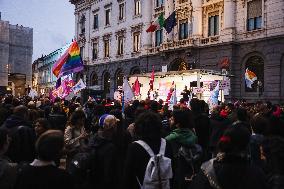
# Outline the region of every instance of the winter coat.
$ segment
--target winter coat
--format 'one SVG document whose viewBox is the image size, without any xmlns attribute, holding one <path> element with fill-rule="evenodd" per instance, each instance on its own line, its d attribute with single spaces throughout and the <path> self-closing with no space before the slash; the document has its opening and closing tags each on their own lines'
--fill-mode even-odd
<svg viewBox="0 0 284 189">
<path fill-rule="evenodd" d="M 117 180 L 116 180 L 118 177 L 117 172 L 118 174 L 117 167 L 117 158 L 116 160 L 117 154 L 117 150 L 114 144 L 109 140 L 102 137 L 98 135 L 95 135 L 90 138 L 89 142 L 89 146 L 91 153 L 91 173 L 90 177 L 92 178 L 91 180 L 91 184 L 92 188 L 101 189 L 112 189 L 117 184 Z"/>
<path fill-rule="evenodd" d="M 22 118 L 12 115 L 5 122 L 2 127 L 8 130 L 9 136 L 11 137 L 11 141 L 8 150 L 6 154 L 12 161 L 17 163 L 24 162 L 31 162 L 35 157 L 35 147 L 36 135 L 34 129 L 33 129 L 26 125 L 28 125 Z"/>
<path fill-rule="evenodd" d="M 211 171 L 213 170 L 215 178 L 210 174 L 209 178 L 204 174 L 209 174 L 205 172 L 203 168 L 208 166 L 204 166 L 210 162 L 206 162 L 202 165 L 202 169 L 194 179 L 190 187 L 192 189 L 216 189 L 216 187 L 212 187 L 212 183 L 209 182 L 210 179 L 222 189 L 250 189 L 254 188 L 261 189 L 267 189 L 267 184 L 264 172 L 257 167 L 250 164 L 248 160 L 236 157 L 231 158 L 227 158 L 221 161 L 217 160 L 212 160 L 213 164 Z"/>
<path fill-rule="evenodd" d="M 7 158 L 1 157 L 0 158 L 0 188 L 3 189 L 9 189 L 13 188 L 14 183 L 15 183 L 17 171 L 16 164 L 12 164 Z"/>
<path fill-rule="evenodd" d="M 204 114 L 196 114 L 194 115 L 195 131 L 198 138 L 198 144 L 202 146 L 203 149 L 207 149 L 209 144 L 210 126 L 210 121 L 208 117 Z"/>
<path fill-rule="evenodd" d="M 64 132 L 66 126 L 67 120 L 67 118 L 65 114 L 57 113 L 52 113 L 51 115 L 50 113 L 48 119 L 50 127 L 52 129 L 62 130 L 60 131 Z"/>
<path fill-rule="evenodd" d="M 259 167 L 263 169 L 265 168 L 265 160 L 263 159 L 264 151 L 263 153 L 265 138 L 263 135 L 257 134 L 253 134 L 250 139 L 249 147 L 250 159 L 252 164 L 254 164 Z"/>
<path fill-rule="evenodd" d="M 140 189 L 137 179 L 139 179 L 139 183 L 143 183 L 145 173 L 148 162 L 150 160 L 150 156 L 146 150 L 141 146 L 134 142 L 129 145 L 129 146 L 125 163 L 125 166 L 123 178 L 123 188 L 132 189 Z M 160 149 L 161 139 L 158 139 L 154 141 L 145 139 L 142 140 L 147 143 L 150 147 L 153 150 L 154 154 L 158 154 Z M 167 141 L 165 152 L 165 157 L 167 157 L 171 159 L 173 159 L 173 155 L 171 147 Z"/>
</svg>

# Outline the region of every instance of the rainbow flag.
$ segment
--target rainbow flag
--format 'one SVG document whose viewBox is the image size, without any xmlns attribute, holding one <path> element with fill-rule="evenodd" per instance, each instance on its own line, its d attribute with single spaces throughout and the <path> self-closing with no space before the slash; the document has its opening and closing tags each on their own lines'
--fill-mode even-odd
<svg viewBox="0 0 284 189">
<path fill-rule="evenodd" d="M 247 68 L 245 74 L 245 81 L 246 85 L 248 88 L 252 88 L 252 84 L 255 83 L 253 82 L 257 80 L 257 77 L 255 73 L 251 71 Z"/>
<path fill-rule="evenodd" d="M 57 61 L 54 65 L 52 69 L 53 74 L 57 77 L 61 77 L 65 75 L 82 71 L 84 68 L 82 60 L 80 54 L 80 50 L 77 42 L 75 41 L 73 42 L 72 42 L 70 46 L 66 51 Z"/>
</svg>

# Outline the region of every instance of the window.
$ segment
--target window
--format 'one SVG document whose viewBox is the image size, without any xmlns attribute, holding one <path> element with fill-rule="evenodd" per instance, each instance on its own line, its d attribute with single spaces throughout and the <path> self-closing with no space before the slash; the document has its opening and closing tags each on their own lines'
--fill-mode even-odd
<svg viewBox="0 0 284 189">
<path fill-rule="evenodd" d="M 255 74 L 257 78 L 257 80 L 255 80 L 252 84 L 250 89 L 245 83 L 245 91 L 248 92 L 257 92 L 258 89 L 258 87 L 261 92 L 264 88 L 264 60 L 259 56 L 253 56 L 249 58 L 245 64 L 245 68 L 244 73 L 246 70 L 247 69 Z"/>
<path fill-rule="evenodd" d="M 98 59 L 98 44 L 97 43 L 93 43 L 93 51 L 92 56 L 93 54 L 92 59 L 94 60 Z"/>
<path fill-rule="evenodd" d="M 98 29 L 99 25 L 98 20 L 98 14 L 95 14 L 94 16 L 93 29 Z"/>
<path fill-rule="evenodd" d="M 160 46 L 162 44 L 163 40 L 163 29 L 159 29 L 161 30 L 157 30 L 155 33 L 155 46 Z"/>
<path fill-rule="evenodd" d="M 123 20 L 124 18 L 124 5 L 125 7 L 124 3 L 120 4 L 119 5 L 119 20 Z"/>
<path fill-rule="evenodd" d="M 160 7 L 163 6 L 164 0 L 156 0 L 156 7 Z"/>
<path fill-rule="evenodd" d="M 91 81 L 91 85 L 93 86 L 94 85 L 98 85 L 98 77 L 96 73 L 93 73 Z"/>
<path fill-rule="evenodd" d="M 121 37 L 118 37 L 118 49 L 117 54 L 119 55 L 123 55 L 124 51 L 124 40 L 123 36 L 119 36 Z"/>
<path fill-rule="evenodd" d="M 138 52 L 140 49 L 140 34 L 141 33 L 137 32 L 133 34 L 133 50 L 134 52 Z"/>
<path fill-rule="evenodd" d="M 135 5 L 134 10 L 135 8 L 134 12 L 135 10 L 134 14 L 136 15 L 140 15 L 141 13 L 141 4 L 140 0 L 135 0 Z"/>
<path fill-rule="evenodd" d="M 110 25 L 110 9 L 108 9 L 105 11 L 106 15 L 105 20 L 105 24 L 106 26 Z"/>
<path fill-rule="evenodd" d="M 179 39 L 181 40 L 189 38 L 188 37 L 188 22 L 186 21 L 182 21 L 179 25 Z"/>
<path fill-rule="evenodd" d="M 81 34 L 84 34 L 85 32 L 85 23 L 86 19 L 84 15 L 82 15 L 80 20 L 80 24 Z"/>
<path fill-rule="evenodd" d="M 84 47 L 80 47 L 80 54 L 82 59 L 83 57 L 84 53 L 83 55 L 84 51 Z"/>
<path fill-rule="evenodd" d="M 109 40 L 107 39 L 108 40 L 104 40 L 104 56 L 105 58 L 109 57 Z"/>
<path fill-rule="evenodd" d="M 208 20 L 209 20 L 208 25 L 208 36 L 212 36 L 219 35 L 219 15 L 214 15 L 216 16 L 210 16 Z"/>
<path fill-rule="evenodd" d="M 250 31 L 254 30 L 261 29 L 262 25 L 262 0 L 254 0 L 247 3 L 247 30 Z"/>
</svg>

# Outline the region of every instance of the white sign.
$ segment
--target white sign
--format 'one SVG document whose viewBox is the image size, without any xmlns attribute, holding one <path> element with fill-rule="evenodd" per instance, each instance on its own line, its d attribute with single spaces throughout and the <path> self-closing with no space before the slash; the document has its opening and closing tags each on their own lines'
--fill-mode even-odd
<svg viewBox="0 0 284 189">
<path fill-rule="evenodd" d="M 222 90 L 230 89 L 230 79 L 225 79 L 227 80 L 220 80 L 219 85 L 219 89 Z M 217 82 L 213 81 L 215 82 L 212 82 L 212 87 L 214 90 L 215 86 L 216 88 Z"/>
<path fill-rule="evenodd" d="M 167 65 L 163 66 L 162 67 L 162 72 L 167 72 Z"/>
</svg>

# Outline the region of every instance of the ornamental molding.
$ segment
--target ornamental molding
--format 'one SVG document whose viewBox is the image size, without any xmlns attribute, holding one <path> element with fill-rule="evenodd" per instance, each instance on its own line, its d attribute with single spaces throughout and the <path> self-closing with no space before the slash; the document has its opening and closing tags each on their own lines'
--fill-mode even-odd
<svg viewBox="0 0 284 189">
<path fill-rule="evenodd" d="M 122 28 L 124 29 L 121 29 L 115 32 L 116 37 L 125 37 L 126 32 L 126 28 Z"/>
<path fill-rule="evenodd" d="M 99 36 L 95 37 L 94 37 L 91 39 L 92 43 L 99 43 Z"/>
<path fill-rule="evenodd" d="M 131 31 L 132 33 L 136 32 L 140 32 L 141 34 L 142 31 L 143 23 L 138 23 L 140 24 L 129 26 L 131 27 Z"/>
<path fill-rule="evenodd" d="M 86 40 L 85 36 L 81 35 L 79 35 L 78 42 L 81 46 L 84 46 L 86 42 Z"/>
<path fill-rule="evenodd" d="M 191 19 L 192 17 L 193 7 L 191 2 L 186 2 L 188 3 L 183 3 L 182 5 L 178 6 L 176 10 L 177 14 L 177 19 L 180 20 Z"/>
<path fill-rule="evenodd" d="M 105 5 L 104 6 L 105 9 L 111 8 L 112 4 L 112 3 L 112 2 Z"/>
<path fill-rule="evenodd" d="M 102 36 L 103 40 L 110 40 L 112 35 L 112 33 L 107 33 Z"/>
<path fill-rule="evenodd" d="M 99 12 L 100 8 L 99 7 L 93 10 L 92 9 L 92 13 L 96 13 Z"/>
</svg>

